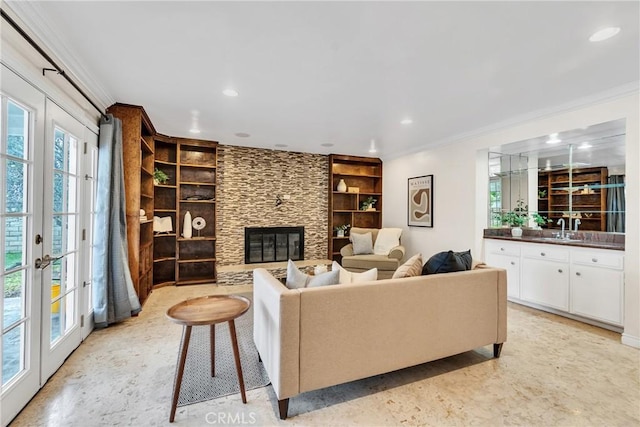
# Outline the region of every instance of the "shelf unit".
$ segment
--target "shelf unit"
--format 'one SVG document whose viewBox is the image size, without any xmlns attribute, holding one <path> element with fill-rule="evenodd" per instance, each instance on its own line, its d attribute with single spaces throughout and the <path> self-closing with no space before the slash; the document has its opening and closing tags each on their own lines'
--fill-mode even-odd
<svg viewBox="0 0 640 427">
<path fill-rule="evenodd" d="M 553 221 L 547 226 L 551 228 L 560 228 L 557 222 L 560 218 L 564 218 L 566 222 L 566 229 L 572 228 L 573 220 L 580 217 L 580 230 L 591 231 L 607 231 L 607 220 L 606 216 L 608 169 L 604 167 L 594 167 L 592 168 L 573 169 L 570 171 L 566 169 L 546 172 L 546 171 L 539 172 L 538 179 L 538 190 L 546 190 L 545 197 L 538 197 L 538 209 L 541 214 L 546 216 Z M 569 220 L 569 197 L 571 197 L 572 211 L 572 218 Z"/>
<path fill-rule="evenodd" d="M 164 184 L 158 184 L 154 185 L 155 208 L 154 215 L 162 218 L 171 217 L 172 233 L 154 233 L 153 282 L 154 286 L 174 285 L 176 281 L 176 260 L 177 240 L 176 228 L 177 208 L 176 204 L 177 198 L 177 170 L 178 166 L 177 159 L 177 145 L 175 139 L 162 135 L 156 135 L 155 142 L 155 168 L 163 171 L 168 177 L 168 181 Z"/>
<path fill-rule="evenodd" d="M 107 113 L 112 114 L 122 121 L 123 163 L 125 190 L 129 267 L 134 287 L 141 304 L 145 302 L 152 289 L 153 283 L 153 269 L 154 243 L 153 230 L 154 196 L 153 176 L 154 166 L 154 142 L 155 130 L 143 107 L 117 103 L 107 109 Z M 146 212 L 147 220 L 142 220 L 140 216 L 141 208 Z"/>
<path fill-rule="evenodd" d="M 329 158 L 329 167 L 330 173 L 329 177 L 328 248 L 328 258 L 336 261 L 341 262 L 340 249 L 349 243 L 348 235 L 344 237 L 337 237 L 335 227 L 349 223 L 351 227 L 374 228 L 381 228 L 382 224 L 382 161 L 377 158 L 351 156 L 332 154 Z M 375 211 L 366 211 L 360 210 L 362 202 L 370 196 L 377 200 L 375 204 Z M 337 191 L 337 186 L 342 178 L 348 187 L 357 187 L 359 192 L 341 192 Z"/>
<path fill-rule="evenodd" d="M 216 200 L 217 142 L 190 139 L 176 138 L 177 146 L 177 155 L 176 208 L 178 236 L 176 240 L 176 284 L 181 285 L 186 284 L 215 283 L 217 279 L 216 266 Z M 192 238 L 184 238 L 182 234 L 184 218 L 187 211 L 191 214 L 192 220 L 201 216 L 206 222 L 205 228 L 200 231 L 194 229 Z"/>
</svg>

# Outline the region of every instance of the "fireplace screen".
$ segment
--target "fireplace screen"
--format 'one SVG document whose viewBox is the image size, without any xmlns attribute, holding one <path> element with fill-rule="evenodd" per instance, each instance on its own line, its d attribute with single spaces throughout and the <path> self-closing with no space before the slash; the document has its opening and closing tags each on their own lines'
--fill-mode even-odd
<svg viewBox="0 0 640 427">
<path fill-rule="evenodd" d="M 304 259 L 304 227 L 245 227 L 245 264 L 256 263 L 284 261 L 289 259 L 294 260 L 300 260 Z"/>
</svg>

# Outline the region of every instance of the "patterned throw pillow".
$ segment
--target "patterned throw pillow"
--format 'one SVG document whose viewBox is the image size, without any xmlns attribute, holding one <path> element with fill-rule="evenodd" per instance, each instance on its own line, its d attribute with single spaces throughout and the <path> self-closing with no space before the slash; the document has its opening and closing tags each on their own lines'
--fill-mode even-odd
<svg viewBox="0 0 640 427">
<path fill-rule="evenodd" d="M 393 279 L 418 276 L 421 275 L 422 269 L 422 257 L 420 253 L 418 253 L 410 258 L 402 265 L 395 271 L 392 277 Z"/>
</svg>

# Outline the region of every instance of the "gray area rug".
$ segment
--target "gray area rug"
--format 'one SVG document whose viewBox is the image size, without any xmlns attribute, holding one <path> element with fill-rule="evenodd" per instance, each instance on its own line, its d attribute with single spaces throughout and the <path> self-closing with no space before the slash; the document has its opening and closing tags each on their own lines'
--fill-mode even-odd
<svg viewBox="0 0 640 427">
<path fill-rule="evenodd" d="M 216 376 L 211 378 L 210 367 L 210 357 L 209 326 L 193 326 L 178 403 L 179 407 L 234 394 L 240 393 L 229 329 L 228 322 L 221 324 L 217 324 L 215 330 L 215 360 Z M 258 353 L 253 340 L 253 305 L 246 313 L 235 320 L 236 331 L 245 386 L 246 391 L 266 386 L 270 381 L 262 363 L 258 361 Z M 252 295 L 242 294 L 250 299 Z"/>
</svg>

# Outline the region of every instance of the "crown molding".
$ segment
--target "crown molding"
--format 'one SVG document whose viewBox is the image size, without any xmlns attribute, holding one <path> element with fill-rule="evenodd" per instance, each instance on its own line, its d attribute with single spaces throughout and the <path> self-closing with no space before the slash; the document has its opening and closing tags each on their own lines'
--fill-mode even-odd
<svg viewBox="0 0 640 427">
<path fill-rule="evenodd" d="M 570 102 L 520 115 L 494 124 L 471 131 L 454 135 L 429 144 L 422 145 L 386 156 L 385 155 L 383 160 L 391 160 L 463 141 L 467 139 L 478 137 L 495 132 L 520 125 L 530 121 L 537 120 L 583 108 L 596 104 L 610 101 L 640 92 L 640 81 L 635 81 L 630 83 L 612 88 L 608 90 L 577 99 Z"/>
<path fill-rule="evenodd" d="M 39 2 L 23 1 L 14 1 L 10 2 L 3 2 L 3 7 L 7 6 L 20 20 L 27 27 L 22 29 L 31 35 L 58 63 L 64 67 L 64 71 L 99 105 L 105 109 L 115 103 L 115 99 L 87 70 L 51 27 L 46 19 Z"/>
</svg>

